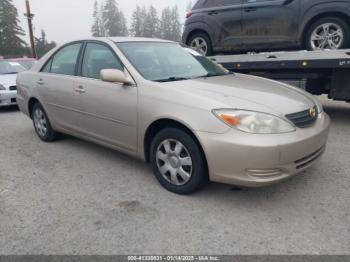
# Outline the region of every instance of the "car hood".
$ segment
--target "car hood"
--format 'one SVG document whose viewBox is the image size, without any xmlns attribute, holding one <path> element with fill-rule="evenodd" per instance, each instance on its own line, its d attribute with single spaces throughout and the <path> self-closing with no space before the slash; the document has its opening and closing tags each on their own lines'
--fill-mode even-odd
<svg viewBox="0 0 350 262">
<path fill-rule="evenodd" d="M 16 85 L 16 80 L 17 74 L 0 74 L 0 84 L 1 84 L 7 87 L 8 86 Z"/>
<path fill-rule="evenodd" d="M 209 98 L 218 102 L 223 107 L 238 109 L 242 109 L 258 111 L 282 116 L 288 114 L 306 110 L 315 105 L 314 101 L 304 94 L 304 91 L 295 88 L 282 83 L 263 78 L 240 74 L 235 74 L 231 75 L 203 78 L 189 80 L 177 82 L 169 82 L 164 84 L 193 93 L 197 96 Z"/>
</svg>

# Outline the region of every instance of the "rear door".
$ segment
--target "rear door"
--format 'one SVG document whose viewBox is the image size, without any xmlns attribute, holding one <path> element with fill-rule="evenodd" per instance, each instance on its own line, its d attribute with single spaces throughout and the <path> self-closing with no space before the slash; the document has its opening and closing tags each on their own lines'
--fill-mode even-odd
<svg viewBox="0 0 350 262">
<path fill-rule="evenodd" d="M 77 64 L 83 44 L 82 42 L 77 42 L 65 46 L 55 53 L 51 59 L 46 64 L 38 75 L 37 83 L 37 87 L 40 91 L 40 99 L 43 103 L 51 121 L 56 125 L 64 129 L 78 131 L 80 130 L 79 120 L 81 116 L 81 95 L 75 88 L 76 74 Z"/>
<path fill-rule="evenodd" d="M 223 51 L 229 51 L 236 48 L 239 48 L 241 44 L 242 28 L 242 0 L 207 0 L 203 2 L 203 11 L 204 17 L 204 22 L 207 23 L 214 35 L 213 39 L 216 44 L 215 45 Z"/>
<path fill-rule="evenodd" d="M 253 48 L 266 48 L 270 47 L 270 44 L 278 46 L 278 45 L 293 44 L 297 39 L 299 24 L 299 14 L 300 0 L 243 0 L 243 10 L 242 14 L 243 32 L 243 43 L 244 47 Z"/>
<path fill-rule="evenodd" d="M 84 55 L 82 60 L 79 81 L 76 82 L 76 88 L 84 90 L 82 97 L 83 101 L 83 115 L 80 121 L 81 126 L 84 130 L 84 134 L 92 138 L 111 145 L 119 147 L 122 150 L 133 152 L 137 150 L 137 87 L 118 83 L 103 82 L 100 78 L 100 73 L 102 69 L 117 69 L 122 71 L 126 70 L 118 57 L 109 45 L 101 42 L 96 42 L 92 41 L 87 43 L 85 48 Z"/>
</svg>

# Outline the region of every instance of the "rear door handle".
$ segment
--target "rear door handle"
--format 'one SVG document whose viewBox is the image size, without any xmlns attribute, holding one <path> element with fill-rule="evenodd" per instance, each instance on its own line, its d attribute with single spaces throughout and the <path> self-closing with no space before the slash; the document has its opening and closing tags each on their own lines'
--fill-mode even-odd
<svg viewBox="0 0 350 262">
<path fill-rule="evenodd" d="M 81 86 L 79 86 L 75 88 L 75 92 L 80 93 L 78 94 L 82 94 L 86 92 L 86 91 L 83 86 L 79 85 Z"/>
</svg>

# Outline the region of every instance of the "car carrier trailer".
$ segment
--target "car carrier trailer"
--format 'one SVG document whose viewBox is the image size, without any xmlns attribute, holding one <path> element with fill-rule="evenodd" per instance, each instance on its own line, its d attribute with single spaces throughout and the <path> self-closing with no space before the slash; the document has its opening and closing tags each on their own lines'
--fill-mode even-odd
<svg viewBox="0 0 350 262">
<path fill-rule="evenodd" d="M 255 75 L 289 83 L 304 89 L 309 92 L 315 95 L 327 94 L 330 99 L 339 100 L 350 102 L 350 49 L 343 50 L 304 51 L 273 52 L 269 53 L 258 53 L 235 55 L 220 55 L 209 58 L 231 71 Z"/>
</svg>

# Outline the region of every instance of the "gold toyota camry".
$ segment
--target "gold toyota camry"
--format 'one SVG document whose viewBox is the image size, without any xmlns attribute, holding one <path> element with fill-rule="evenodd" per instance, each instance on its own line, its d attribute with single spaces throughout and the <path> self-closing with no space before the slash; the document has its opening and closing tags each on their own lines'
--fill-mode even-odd
<svg viewBox="0 0 350 262">
<path fill-rule="evenodd" d="M 324 152 L 329 132 L 330 120 L 319 102 L 309 94 L 291 86 L 263 78 L 233 73 L 186 47 L 174 42 L 142 38 L 96 38 L 72 42 L 59 47 L 47 54 L 30 70 L 19 74 L 17 79 L 18 103 L 21 110 L 33 120 L 35 130 L 39 138 L 46 142 L 54 141 L 59 133 L 70 134 L 123 152 L 148 162 L 152 165 L 155 176 L 162 186 L 175 193 L 188 194 L 198 189 L 208 180 L 241 186 L 256 187 L 277 183 L 310 167 Z"/>
</svg>

